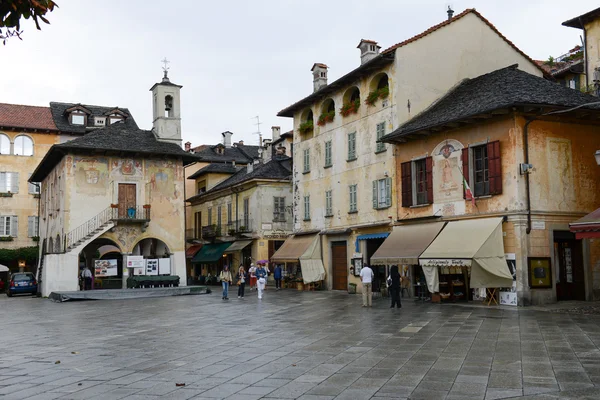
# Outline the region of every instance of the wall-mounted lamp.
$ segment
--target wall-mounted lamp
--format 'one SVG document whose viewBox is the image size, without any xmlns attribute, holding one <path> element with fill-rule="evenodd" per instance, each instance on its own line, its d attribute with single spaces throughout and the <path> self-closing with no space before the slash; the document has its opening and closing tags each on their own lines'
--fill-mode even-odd
<svg viewBox="0 0 600 400">
<path fill-rule="evenodd" d="M 19 260 L 18 263 L 19 268 L 25 268 L 26 264 L 25 260 Z"/>
<path fill-rule="evenodd" d="M 596 160 L 597 164 L 600 165 L 600 150 L 597 150 L 594 155 Z"/>
</svg>

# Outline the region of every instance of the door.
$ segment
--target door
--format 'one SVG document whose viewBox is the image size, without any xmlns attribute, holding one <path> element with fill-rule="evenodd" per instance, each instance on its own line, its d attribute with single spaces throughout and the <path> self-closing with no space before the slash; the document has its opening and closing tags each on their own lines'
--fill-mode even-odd
<svg viewBox="0 0 600 400">
<path fill-rule="evenodd" d="M 575 300 L 585 300 L 585 281 L 583 263 L 583 259 L 582 244 L 581 240 L 576 240 L 571 232 L 554 232 L 554 244 L 555 258 L 557 265 L 557 282 L 556 287 L 558 301 Z"/>
<path fill-rule="evenodd" d="M 135 210 L 136 204 L 136 184 L 121 184 L 121 182 L 118 186 L 118 202 L 119 218 L 127 218 L 128 214 L 127 210 L 133 207 Z M 135 214 L 129 218 L 135 218 Z"/>
<path fill-rule="evenodd" d="M 333 271 L 332 278 L 332 286 L 333 290 L 347 290 L 348 273 L 347 256 L 347 245 L 345 241 L 339 242 L 332 242 L 331 248 L 332 252 L 332 267 Z"/>
</svg>

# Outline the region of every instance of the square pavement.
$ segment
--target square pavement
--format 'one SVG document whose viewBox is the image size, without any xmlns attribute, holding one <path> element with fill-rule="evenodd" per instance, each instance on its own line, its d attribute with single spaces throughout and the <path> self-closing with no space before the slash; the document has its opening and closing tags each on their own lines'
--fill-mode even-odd
<svg viewBox="0 0 600 400">
<path fill-rule="evenodd" d="M 269 288 L 260 302 L 252 291 L 243 299 L 222 300 L 217 287 L 211 295 L 140 299 L 55 303 L 44 299 L 0 296 L 0 400 L 99 399 L 304 399 L 410 399 L 485 400 L 509 398 L 536 399 L 600 399 L 600 316 L 556 313 L 535 309 L 425 303 L 404 297 L 402 309 L 389 309 L 389 299 L 375 298 L 373 308 L 361 308 L 361 296 L 337 292 L 300 292 L 290 289 L 279 291 Z"/>
</svg>

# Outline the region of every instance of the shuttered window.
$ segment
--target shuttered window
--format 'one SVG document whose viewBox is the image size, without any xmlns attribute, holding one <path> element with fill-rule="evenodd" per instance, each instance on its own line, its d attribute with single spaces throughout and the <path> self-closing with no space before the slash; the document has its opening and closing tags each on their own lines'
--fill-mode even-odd
<svg viewBox="0 0 600 400">
<path fill-rule="evenodd" d="M 329 141 L 325 142 L 325 162 L 324 166 L 327 167 L 333 166 L 332 165 L 332 141 Z"/>
<path fill-rule="evenodd" d="M 37 216 L 29 216 L 28 219 L 28 237 L 34 237 L 39 236 L 38 231 L 38 222 L 39 220 Z"/>
<path fill-rule="evenodd" d="M 303 152 L 303 172 L 310 172 L 310 149 L 304 149 Z"/>
<path fill-rule="evenodd" d="M 274 210 L 273 221 L 276 222 L 285 222 L 286 218 L 285 209 L 285 197 L 274 197 Z"/>
<path fill-rule="evenodd" d="M 357 212 L 357 185 L 355 184 L 349 186 L 349 212 Z"/>
<path fill-rule="evenodd" d="M 304 220 L 306 221 L 310 220 L 310 196 L 304 196 Z"/>
<path fill-rule="evenodd" d="M 211 226 L 212 224 L 212 207 L 209 207 L 208 210 L 208 226 Z"/>
<path fill-rule="evenodd" d="M 356 132 L 353 132 L 348 134 L 348 155 L 347 160 L 350 161 L 357 159 L 356 154 Z"/>
<path fill-rule="evenodd" d="M 325 192 L 325 216 L 327 217 L 329 216 L 333 216 L 332 201 L 332 190 L 329 190 Z"/>
<path fill-rule="evenodd" d="M 221 230 L 222 222 L 222 206 L 218 206 L 217 211 L 217 229 L 220 230 Z"/>
<path fill-rule="evenodd" d="M 232 217 L 232 203 L 228 203 L 227 206 L 227 223 L 228 225 L 232 225 L 233 220 Z"/>
<path fill-rule="evenodd" d="M 373 209 L 382 209 L 387 208 L 391 206 L 391 178 L 382 179 L 373 181 Z"/>
<path fill-rule="evenodd" d="M 432 165 L 432 157 L 427 157 L 422 159 L 406 162 L 401 164 L 401 179 L 402 207 L 408 207 L 420 205 L 433 204 L 433 188 Z"/>
<path fill-rule="evenodd" d="M 0 236 L 5 236 L 18 237 L 18 216 L 0 216 Z"/>
<path fill-rule="evenodd" d="M 243 223 L 245 228 L 249 230 L 250 224 L 249 213 L 250 209 L 249 204 L 249 198 L 245 198 L 243 201 Z"/>
<path fill-rule="evenodd" d="M 0 193 L 18 193 L 19 189 L 19 173 L 15 172 L 0 172 Z"/>
<path fill-rule="evenodd" d="M 479 197 L 491 195 L 497 195 L 502 193 L 502 172 L 500 146 L 500 141 L 494 141 L 486 144 L 474 146 L 462 150 L 463 176 L 466 182 L 470 187 L 474 196 Z"/>
<path fill-rule="evenodd" d="M 385 122 L 383 122 L 376 125 L 376 136 L 377 140 L 380 140 L 385 134 Z M 386 144 L 381 142 L 377 142 L 376 147 L 376 152 L 382 152 L 386 150 Z"/>
</svg>

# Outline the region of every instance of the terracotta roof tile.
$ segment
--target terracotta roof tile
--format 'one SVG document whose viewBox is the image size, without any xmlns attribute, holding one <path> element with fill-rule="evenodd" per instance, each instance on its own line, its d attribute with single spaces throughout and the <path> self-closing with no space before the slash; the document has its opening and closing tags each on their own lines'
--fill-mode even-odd
<svg viewBox="0 0 600 400">
<path fill-rule="evenodd" d="M 48 107 L 32 106 L 13 104 L 0 103 L 0 127 L 22 128 L 57 131 L 58 130 L 53 120 L 50 108 Z"/>
</svg>

